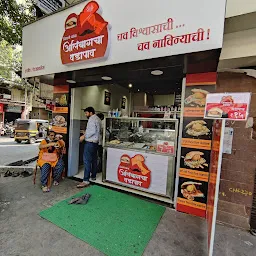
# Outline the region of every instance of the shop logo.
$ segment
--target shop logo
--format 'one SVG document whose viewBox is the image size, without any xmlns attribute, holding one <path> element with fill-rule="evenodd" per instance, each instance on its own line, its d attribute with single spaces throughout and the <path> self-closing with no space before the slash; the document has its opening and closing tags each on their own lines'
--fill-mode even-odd
<svg viewBox="0 0 256 256">
<path fill-rule="evenodd" d="M 78 62 L 106 57 L 107 54 L 108 42 L 109 37 L 108 36 L 109 31 L 108 30 L 109 24 L 102 17 L 99 13 L 100 8 L 97 2 L 91 0 L 85 7 L 82 12 L 78 15 L 74 13 L 70 14 L 67 18 L 65 24 L 65 31 L 62 39 L 61 46 L 61 56 L 62 64 L 69 64 Z"/>
<path fill-rule="evenodd" d="M 148 189 L 150 185 L 151 181 L 151 172 L 145 163 L 145 157 L 139 154 L 131 158 L 129 155 L 122 155 L 118 169 L 118 179 L 120 182 L 139 187 Z"/>
</svg>

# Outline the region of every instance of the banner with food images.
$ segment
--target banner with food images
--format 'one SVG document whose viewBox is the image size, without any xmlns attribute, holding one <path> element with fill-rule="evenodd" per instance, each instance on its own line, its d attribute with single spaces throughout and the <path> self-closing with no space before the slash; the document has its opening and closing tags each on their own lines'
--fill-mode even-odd
<svg viewBox="0 0 256 256">
<path fill-rule="evenodd" d="M 57 133 L 63 134 L 67 134 L 67 129 L 68 109 L 68 105 L 69 91 L 69 87 L 68 85 L 65 85 L 61 86 L 54 86 L 54 101 L 55 105 L 52 116 L 53 120 L 52 129 Z"/>
<path fill-rule="evenodd" d="M 216 82 L 217 74 L 213 71 L 212 73 L 192 74 L 188 74 L 186 78 L 186 83 L 183 120 L 183 126 L 181 144 L 181 151 L 179 175 L 179 179 L 177 203 L 176 207 L 178 211 L 184 212 L 202 217 L 206 216 L 208 186 L 210 159 L 212 144 L 212 120 L 204 119 L 204 111 L 206 103 L 207 94 L 215 92 L 216 88 Z"/>
<path fill-rule="evenodd" d="M 55 104 L 52 116 L 53 120 L 52 129 L 53 130 L 57 133 L 63 134 L 67 134 L 67 129 L 68 109 L 69 89 L 69 85 L 64 85 L 62 86 L 54 86 L 54 102 Z"/>
</svg>

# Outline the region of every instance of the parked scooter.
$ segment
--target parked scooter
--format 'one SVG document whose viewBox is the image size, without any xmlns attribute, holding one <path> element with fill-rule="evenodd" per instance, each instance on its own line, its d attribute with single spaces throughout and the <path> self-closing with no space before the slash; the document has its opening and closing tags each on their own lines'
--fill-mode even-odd
<svg viewBox="0 0 256 256">
<path fill-rule="evenodd" d="M 5 133 L 6 135 L 12 137 L 10 138 L 14 138 L 15 134 L 15 128 L 13 126 L 13 122 L 9 122 L 11 123 L 7 123 L 5 126 L 5 131 L 6 129 Z"/>
<path fill-rule="evenodd" d="M 6 123 L 4 126 L 1 122 L 0 127 L 0 134 L 1 136 L 5 136 L 6 135 L 12 137 L 10 138 L 14 138 L 15 134 L 15 129 L 13 125 L 13 122 L 9 122 L 11 123 Z"/>
</svg>

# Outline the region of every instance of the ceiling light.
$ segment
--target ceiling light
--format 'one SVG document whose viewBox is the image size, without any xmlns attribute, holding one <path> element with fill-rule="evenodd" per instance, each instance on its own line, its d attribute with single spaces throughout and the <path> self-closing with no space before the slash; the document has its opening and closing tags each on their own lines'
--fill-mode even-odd
<svg viewBox="0 0 256 256">
<path fill-rule="evenodd" d="M 66 80 L 66 82 L 73 84 L 75 84 L 77 82 L 73 80 Z"/>
<path fill-rule="evenodd" d="M 129 84 L 128 87 L 131 88 L 134 86 L 131 84 Z"/>
<path fill-rule="evenodd" d="M 103 76 L 101 77 L 103 81 L 104 80 L 108 81 L 112 80 L 112 77 L 106 76 Z"/>
<path fill-rule="evenodd" d="M 159 70 L 155 70 L 151 71 L 151 74 L 154 75 L 159 76 L 157 75 L 162 75 L 163 73 L 163 71 Z"/>
</svg>

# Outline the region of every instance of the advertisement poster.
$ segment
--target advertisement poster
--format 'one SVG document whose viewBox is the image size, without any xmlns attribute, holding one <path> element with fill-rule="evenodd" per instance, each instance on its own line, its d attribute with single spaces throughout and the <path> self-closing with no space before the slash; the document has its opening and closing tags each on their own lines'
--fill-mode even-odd
<svg viewBox="0 0 256 256">
<path fill-rule="evenodd" d="M 111 102 L 111 93 L 107 91 L 105 91 L 104 101 L 104 105 L 106 105 L 110 106 Z"/>
<path fill-rule="evenodd" d="M 62 85 L 64 86 L 54 86 L 54 92 L 53 96 L 54 100 L 54 108 L 52 117 L 53 119 L 53 124 L 52 129 L 57 133 L 63 134 L 67 134 L 67 129 L 68 109 L 69 88 L 67 85 Z"/>
<path fill-rule="evenodd" d="M 121 108 L 122 109 L 126 109 L 126 97 L 122 97 Z"/>
<path fill-rule="evenodd" d="M 169 141 L 157 140 L 157 146 L 156 151 L 161 153 L 165 153 L 171 155 L 175 155 L 175 143 L 173 141 Z"/>
<path fill-rule="evenodd" d="M 110 181 L 136 189 L 159 194 L 166 195 L 167 183 L 168 160 L 168 156 L 164 156 L 144 153 L 137 153 L 133 151 L 124 150 L 108 148 L 107 153 L 107 160 L 106 179 Z"/>
<path fill-rule="evenodd" d="M 187 75 L 186 82 L 183 125 L 181 144 L 181 149 L 178 192 L 176 209 L 179 211 L 184 212 L 202 217 L 206 217 L 206 208 L 208 188 L 209 173 L 211 148 L 212 148 L 212 120 L 204 119 L 204 111 L 206 102 L 206 98 L 208 94 L 215 91 L 217 74 L 215 72 L 209 73 Z"/>
<path fill-rule="evenodd" d="M 229 120 L 242 121 L 247 120 L 248 116 L 250 101 L 251 97 L 251 93 L 211 93 L 207 95 L 206 100 L 205 112 L 204 114 L 205 118 L 216 119 L 225 119 Z"/>
<path fill-rule="evenodd" d="M 48 111 L 54 111 L 55 106 L 54 102 L 50 100 L 46 100 L 46 104 L 44 105 L 46 105 L 45 109 Z"/>
</svg>

